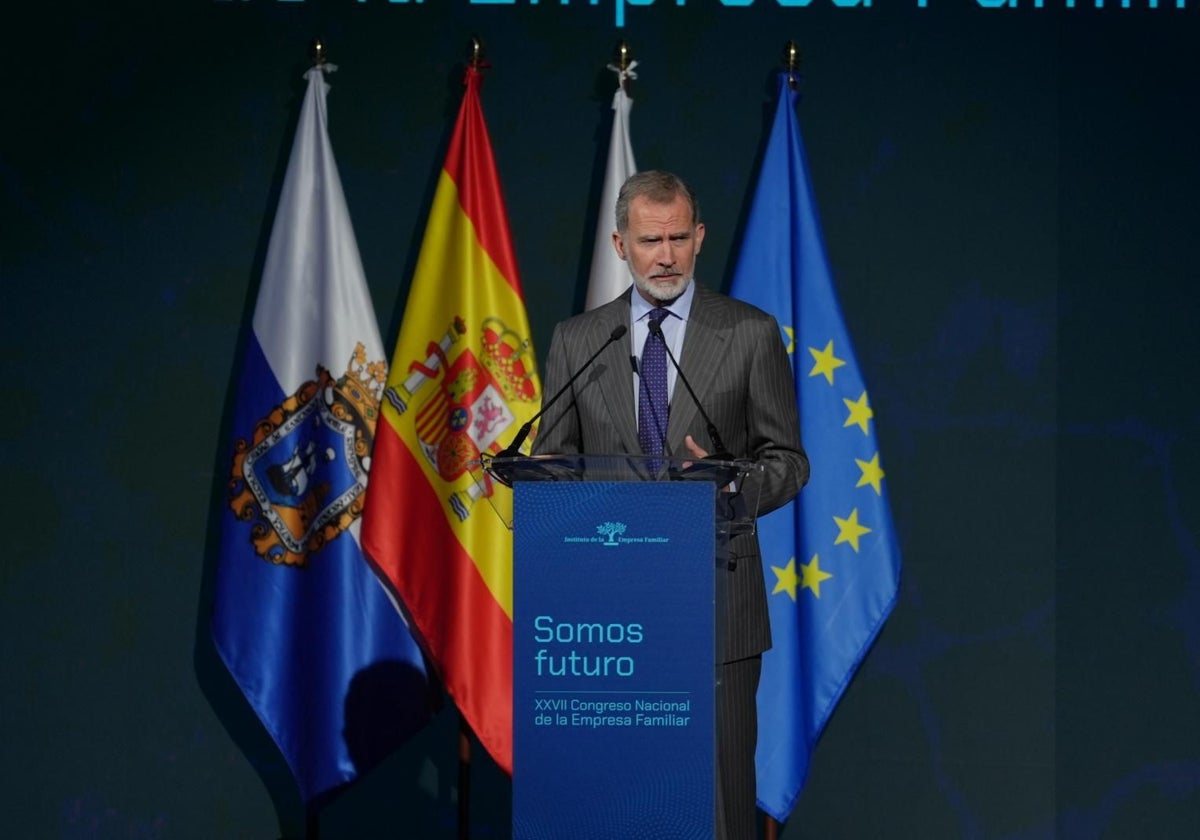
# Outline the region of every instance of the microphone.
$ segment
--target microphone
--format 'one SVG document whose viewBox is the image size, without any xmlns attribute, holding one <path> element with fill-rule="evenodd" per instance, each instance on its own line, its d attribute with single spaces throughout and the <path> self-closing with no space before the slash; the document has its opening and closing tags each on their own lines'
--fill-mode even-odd
<svg viewBox="0 0 1200 840">
<path fill-rule="evenodd" d="M 665 339 L 660 322 L 648 318 L 648 329 L 663 345 L 679 379 L 684 385 L 707 425 L 707 431 L 716 451 L 706 457 L 716 460 L 733 461 L 734 456 L 726 450 L 715 425 L 707 414 L 674 356 L 669 344 Z"/>
<path fill-rule="evenodd" d="M 622 324 L 613 329 L 607 340 L 567 381 L 541 408 L 531 419 L 522 425 L 511 443 L 493 457 L 498 458 L 512 457 L 520 454 L 519 449 L 530 433 L 532 426 L 568 389 L 583 372 L 588 369 L 603 351 L 626 334 L 628 330 L 627 326 Z"/>
</svg>

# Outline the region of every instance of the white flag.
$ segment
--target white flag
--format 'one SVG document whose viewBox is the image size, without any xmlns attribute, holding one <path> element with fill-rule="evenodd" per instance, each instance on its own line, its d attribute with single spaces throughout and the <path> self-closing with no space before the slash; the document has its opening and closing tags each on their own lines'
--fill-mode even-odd
<svg viewBox="0 0 1200 840">
<path fill-rule="evenodd" d="M 614 210 L 619 190 L 625 180 L 637 171 L 629 135 L 628 122 L 632 101 L 624 89 L 625 80 L 637 78 L 633 71 L 637 64 L 634 60 L 625 71 L 609 64 L 618 76 L 618 87 L 613 98 L 614 115 L 604 182 L 601 195 L 585 308 L 590 310 L 610 301 L 627 288 L 632 282 L 627 266 L 617 255 L 612 243 L 612 233 L 614 229 Z"/>
</svg>

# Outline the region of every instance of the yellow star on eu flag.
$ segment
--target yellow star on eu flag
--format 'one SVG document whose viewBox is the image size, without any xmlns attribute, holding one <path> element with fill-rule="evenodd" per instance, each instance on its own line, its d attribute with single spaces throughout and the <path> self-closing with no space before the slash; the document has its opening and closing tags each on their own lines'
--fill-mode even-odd
<svg viewBox="0 0 1200 840">
<path fill-rule="evenodd" d="M 862 474 L 855 488 L 860 488 L 869 485 L 873 488 L 877 495 L 881 495 L 881 481 L 886 476 L 879 463 L 879 455 L 877 451 L 870 461 L 855 460 Z"/>
<path fill-rule="evenodd" d="M 820 598 L 820 585 L 822 581 L 832 578 L 832 574 L 822 571 L 819 566 L 819 556 L 815 554 L 809 564 L 802 564 L 802 572 L 801 589 L 811 589 L 815 597 Z"/>
<path fill-rule="evenodd" d="M 795 557 L 789 559 L 788 564 L 783 569 L 773 566 L 771 567 L 776 576 L 777 582 L 772 595 L 782 592 L 786 592 L 794 603 L 796 599 L 796 588 L 800 580 L 796 573 L 795 564 Z"/>
<path fill-rule="evenodd" d="M 859 550 L 859 537 L 872 531 L 869 527 L 858 524 L 858 511 L 855 507 L 848 517 L 844 519 L 835 516 L 833 517 L 839 529 L 839 533 L 834 543 L 836 545 L 847 541 L 857 554 Z"/>
<path fill-rule="evenodd" d="M 848 427 L 858 425 L 865 435 L 869 435 L 868 423 L 873 416 L 873 410 L 869 407 L 866 390 L 864 391 L 858 400 L 854 401 L 843 398 L 844 403 L 850 412 L 843 426 Z"/>
<path fill-rule="evenodd" d="M 833 351 L 833 342 L 831 339 L 822 351 L 812 347 L 808 348 L 815 361 L 814 365 L 809 374 L 810 377 L 824 375 L 830 385 L 834 383 L 834 370 L 846 364 L 846 362 L 836 357 Z"/>
</svg>

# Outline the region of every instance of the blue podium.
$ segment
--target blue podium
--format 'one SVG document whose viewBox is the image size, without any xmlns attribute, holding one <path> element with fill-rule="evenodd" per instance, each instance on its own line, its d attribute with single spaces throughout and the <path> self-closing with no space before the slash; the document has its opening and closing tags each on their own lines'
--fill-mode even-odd
<svg viewBox="0 0 1200 840">
<path fill-rule="evenodd" d="M 496 459 L 487 466 L 492 476 L 514 487 L 513 840 L 670 840 L 712 840 L 714 820 L 715 612 L 722 596 L 713 573 L 729 534 L 752 528 L 758 501 L 739 489 L 755 486 L 752 462 L 687 462 L 620 455 Z"/>
</svg>

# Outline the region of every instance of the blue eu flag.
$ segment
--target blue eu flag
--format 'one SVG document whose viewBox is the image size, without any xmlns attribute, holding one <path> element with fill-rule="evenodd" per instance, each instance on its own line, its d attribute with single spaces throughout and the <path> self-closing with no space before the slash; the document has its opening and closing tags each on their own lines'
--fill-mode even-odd
<svg viewBox="0 0 1200 840">
<path fill-rule="evenodd" d="M 891 516 L 871 403 L 842 318 L 822 242 L 788 74 L 781 73 L 775 118 L 762 163 L 731 287 L 731 295 L 762 308 L 777 318 L 791 353 L 804 443 L 811 460 L 811 481 L 796 501 L 760 519 L 759 529 L 770 607 L 773 648 L 764 655 L 762 679 L 758 693 L 759 737 L 756 760 L 759 807 L 779 821 L 787 819 L 807 778 L 811 753 L 821 731 L 896 601 L 901 559 Z"/>
</svg>

